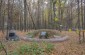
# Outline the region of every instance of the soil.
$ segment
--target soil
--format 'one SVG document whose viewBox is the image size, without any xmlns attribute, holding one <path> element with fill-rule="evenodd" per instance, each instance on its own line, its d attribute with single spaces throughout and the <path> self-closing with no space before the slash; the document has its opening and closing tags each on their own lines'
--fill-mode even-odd
<svg viewBox="0 0 85 55">
<path fill-rule="evenodd" d="M 77 33 L 73 31 L 71 32 L 66 31 L 62 31 L 61 34 L 66 35 L 68 35 L 70 39 L 70 40 L 62 42 L 59 42 L 53 43 L 55 46 L 55 51 L 53 51 L 53 53 L 49 55 L 85 55 L 85 42 L 82 42 L 82 44 L 79 44 L 79 38 Z M 29 44 L 32 42 L 22 41 L 24 40 L 17 41 L 13 42 L 15 41 L 7 41 L 5 40 L 4 42 L 4 37 L 3 33 L 0 32 L 0 40 L 2 40 L 3 44 L 4 44 L 6 49 L 7 49 L 8 52 L 10 52 L 16 49 L 20 46 L 24 44 Z M 18 36 L 20 37 L 24 37 L 27 32 L 24 32 L 16 31 Z M 5 55 L 3 50 L 2 52 L 1 50 L 0 55 Z"/>
</svg>

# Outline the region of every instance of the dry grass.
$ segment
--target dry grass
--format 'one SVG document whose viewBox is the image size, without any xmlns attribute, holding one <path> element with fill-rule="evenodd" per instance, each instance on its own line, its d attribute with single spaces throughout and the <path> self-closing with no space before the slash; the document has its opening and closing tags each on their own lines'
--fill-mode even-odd
<svg viewBox="0 0 85 55">
<path fill-rule="evenodd" d="M 70 40 L 62 42 L 59 42 L 53 43 L 55 46 L 55 51 L 50 55 L 85 55 L 85 43 L 79 44 L 78 42 L 78 38 L 79 38 L 77 34 L 74 32 L 70 32 L 64 31 L 60 34 L 68 35 L 70 39 Z M 17 42 L 11 41 L 7 41 L 9 42 L 5 41 L 3 43 L 5 44 L 6 48 L 8 51 L 9 52 L 10 52 L 16 49 L 20 46 L 24 44 L 29 44 L 32 42 L 27 42 L 22 40 L 20 41 L 15 41 Z M 23 36 L 27 33 L 25 32 L 23 32 L 17 31 L 17 35 L 21 36 L 19 37 L 25 37 Z M 2 35 L 3 37 L 3 35 L 0 31 L 0 39 L 3 39 Z M 3 50 L 0 54 L 0 55 L 4 55 L 3 52 Z"/>
</svg>

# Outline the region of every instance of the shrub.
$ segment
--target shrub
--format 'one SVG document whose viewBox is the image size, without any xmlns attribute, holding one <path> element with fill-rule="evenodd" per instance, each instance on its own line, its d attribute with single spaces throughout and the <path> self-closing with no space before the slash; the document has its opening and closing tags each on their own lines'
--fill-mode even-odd
<svg viewBox="0 0 85 55">
<path fill-rule="evenodd" d="M 50 55 L 47 53 L 52 53 L 52 51 L 54 47 L 54 45 L 49 43 L 50 44 L 46 43 L 40 43 L 40 44 L 34 42 L 28 45 L 24 45 L 20 46 L 18 50 L 13 52 L 11 55 Z M 42 44 L 43 46 L 40 45 Z"/>
<path fill-rule="evenodd" d="M 0 43 L 0 52 L 3 48 L 3 47 Z"/>
<path fill-rule="evenodd" d="M 4 46 L 6 46 L 1 43 L 0 44 L 0 51 L 2 51 Z"/>
<path fill-rule="evenodd" d="M 49 43 L 48 42 L 45 49 L 47 53 L 50 52 L 51 53 L 54 48 L 54 45 Z"/>
<path fill-rule="evenodd" d="M 20 54 L 16 51 L 12 51 L 14 52 L 7 54 L 10 55 L 18 55 Z"/>
<path fill-rule="evenodd" d="M 27 37 L 33 38 L 35 36 L 33 35 L 35 34 L 31 33 L 26 34 L 29 35 Z"/>
<path fill-rule="evenodd" d="M 40 47 L 39 46 L 37 43 L 33 43 L 29 45 L 24 45 L 19 48 L 19 51 L 20 55 L 39 55 L 44 54 L 43 51 L 44 50 Z"/>
</svg>

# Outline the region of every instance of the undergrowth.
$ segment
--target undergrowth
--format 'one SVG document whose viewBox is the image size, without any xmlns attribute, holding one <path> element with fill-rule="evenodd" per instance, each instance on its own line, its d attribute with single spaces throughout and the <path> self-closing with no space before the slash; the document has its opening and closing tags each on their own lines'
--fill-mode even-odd
<svg viewBox="0 0 85 55">
<path fill-rule="evenodd" d="M 34 42 L 28 45 L 26 44 L 21 46 L 16 50 L 15 50 L 11 53 L 8 55 L 49 55 L 53 52 L 54 48 L 54 45 L 50 43 L 42 42 L 44 43 L 38 43 Z"/>
</svg>

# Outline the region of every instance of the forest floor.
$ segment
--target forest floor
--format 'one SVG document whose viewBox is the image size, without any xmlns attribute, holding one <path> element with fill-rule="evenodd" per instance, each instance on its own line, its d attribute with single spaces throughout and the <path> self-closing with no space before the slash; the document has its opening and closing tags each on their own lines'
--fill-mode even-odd
<svg viewBox="0 0 85 55">
<path fill-rule="evenodd" d="M 85 42 L 81 44 L 79 44 L 79 42 L 78 38 L 79 38 L 77 33 L 73 31 L 71 32 L 66 31 L 62 31 L 62 34 L 69 36 L 69 40 L 63 42 L 59 42 L 53 43 L 55 46 L 55 50 L 53 54 L 50 55 L 85 55 Z M 29 44 L 32 42 L 23 41 L 23 40 L 12 42 L 14 41 L 3 41 L 4 39 L 3 35 L 0 31 L 0 37 L 1 35 L 0 39 L 4 42 L 2 43 L 6 46 L 5 47 L 8 51 L 9 52 L 10 52 L 15 49 L 19 47 L 21 45 L 25 44 Z M 23 36 L 27 33 L 25 32 L 23 32 L 17 31 L 17 35 L 22 36 Z M 4 55 L 3 52 L 4 51 L 0 52 L 0 55 Z"/>
</svg>

